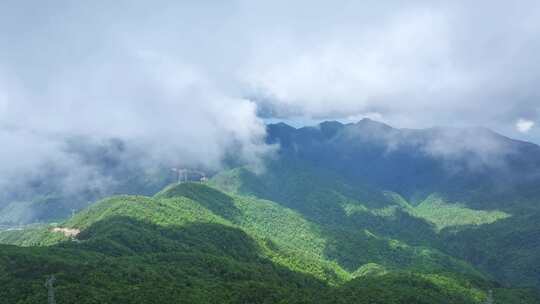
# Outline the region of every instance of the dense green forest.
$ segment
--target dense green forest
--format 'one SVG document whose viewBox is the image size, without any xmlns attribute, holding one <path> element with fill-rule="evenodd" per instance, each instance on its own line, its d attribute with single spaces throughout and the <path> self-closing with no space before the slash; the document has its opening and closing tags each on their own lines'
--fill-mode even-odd
<svg viewBox="0 0 540 304">
<path fill-rule="evenodd" d="M 1 284 L 0 297 L 11 303 L 43 303 L 48 292 L 43 285 L 48 276 L 55 275 L 57 303 L 483 303 L 491 289 L 496 299 L 508 299 L 517 303 L 536 303 L 537 299 L 533 291 L 505 287 L 465 262 L 449 256 L 436 249 L 385 237 L 367 228 L 356 231 L 311 219 L 298 211 L 269 200 L 223 192 L 199 183 L 184 183 L 170 186 L 153 197 L 133 196 L 117 196 L 100 201 L 61 224 L 62 228 L 79 229 L 80 233 L 74 238 L 52 230 L 60 226 L 47 226 L 26 230 L 0 233 L 1 240 L 25 246 L 2 245 L 0 253 Z"/>
<path fill-rule="evenodd" d="M 433 193 L 418 202 L 409 201 L 399 194 L 389 191 L 379 191 L 365 184 L 353 184 L 348 180 L 332 172 L 310 166 L 299 160 L 291 161 L 281 161 L 270 164 L 267 171 L 261 175 L 254 174 L 248 170 L 240 168 L 218 174 L 211 182 L 216 187 L 233 193 L 272 200 L 296 211 L 312 221 L 331 229 L 351 231 L 366 230 L 375 235 L 403 242 L 408 245 L 426 247 L 465 261 L 484 273 L 505 284 L 536 288 L 540 287 L 540 228 L 537 223 L 540 219 L 540 211 L 530 211 L 525 215 L 514 209 L 489 209 L 485 210 L 469 207 L 464 203 L 452 202 L 441 194 Z M 343 244 L 349 242 L 339 242 L 337 251 L 342 254 L 348 250 Z"/>
</svg>

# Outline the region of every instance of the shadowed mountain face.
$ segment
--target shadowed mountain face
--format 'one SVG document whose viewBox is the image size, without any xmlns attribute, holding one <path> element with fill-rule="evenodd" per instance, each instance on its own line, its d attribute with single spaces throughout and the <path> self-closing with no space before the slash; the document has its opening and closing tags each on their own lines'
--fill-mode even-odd
<svg viewBox="0 0 540 304">
<path fill-rule="evenodd" d="M 282 123 L 268 126 L 268 142 L 281 144 L 280 155 L 284 158 L 301 160 L 319 168 L 330 170 L 347 179 L 351 184 L 362 183 L 383 190 L 390 190 L 398 193 L 414 204 L 422 201 L 430 194 L 436 192 L 450 200 L 466 203 L 474 208 L 525 208 L 523 204 L 516 206 L 517 202 L 540 196 L 537 185 L 540 184 L 540 147 L 533 144 L 510 139 L 483 128 L 457 129 L 436 128 L 421 130 L 397 129 L 369 119 L 365 119 L 353 124 L 342 124 L 338 122 L 325 122 L 315 127 L 294 128 Z"/>
</svg>

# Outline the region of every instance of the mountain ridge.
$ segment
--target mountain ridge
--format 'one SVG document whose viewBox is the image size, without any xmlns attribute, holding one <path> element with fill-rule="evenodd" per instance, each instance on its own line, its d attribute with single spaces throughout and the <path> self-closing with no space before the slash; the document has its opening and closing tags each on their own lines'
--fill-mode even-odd
<svg viewBox="0 0 540 304">
<path fill-rule="evenodd" d="M 324 120 L 314 125 L 310 125 L 298 127 L 295 127 L 285 122 L 269 123 L 265 125 L 269 128 L 278 127 L 286 129 L 293 129 L 297 131 L 304 129 L 324 129 L 330 126 L 334 128 L 341 128 L 353 126 L 367 127 L 368 126 L 372 128 L 401 131 L 411 131 L 415 132 L 424 131 L 464 131 L 468 130 L 473 131 L 479 131 L 487 134 L 494 135 L 502 139 L 509 140 L 515 142 L 532 145 L 540 148 L 540 145 L 536 143 L 524 140 L 517 139 L 504 135 L 489 128 L 481 126 L 458 127 L 436 126 L 425 128 L 398 128 L 394 127 L 389 124 L 370 118 L 365 117 L 355 122 L 350 122 L 344 123 L 337 120 Z"/>
<path fill-rule="evenodd" d="M 483 303 L 489 289 L 495 290 L 496 298 L 522 299 L 526 303 L 535 303 L 534 292 L 506 288 L 475 271 L 451 272 L 452 259 L 442 261 L 440 269 L 428 263 L 428 249 L 419 248 L 419 262 L 408 269 L 381 264 L 367 263 L 355 271 L 357 275 L 347 274 L 333 261 L 320 260 L 306 251 L 315 239 L 301 240 L 311 233 L 316 238 L 317 229 L 313 230 L 313 223 L 295 228 L 290 225 L 300 221 L 301 215 L 282 207 L 278 203 L 224 193 L 199 183 L 183 183 L 168 187 L 154 197 L 132 196 L 119 196 L 105 199 L 80 212 L 61 226 L 82 230 L 75 240 L 67 238 L 53 240 L 40 246 L 22 248 L 0 245 L 0 268 L 5 270 L 0 277 L 0 282 L 11 287 L 0 291 L 1 296 L 37 304 L 44 295 L 41 284 L 35 284 L 24 293 L 15 293 L 21 281 L 36 282 L 53 273 L 58 277 L 58 296 L 69 302 L 92 303 L 97 300 L 112 299 L 126 303 L 138 303 L 137 299 L 150 299 L 177 303 L 236 303 L 248 301 L 259 303 L 364 303 L 435 303 Z M 390 239 L 388 248 L 380 247 L 370 259 L 392 253 L 401 267 L 408 261 L 407 254 L 411 247 Z M 367 234 L 367 245 L 372 246 L 379 243 L 378 237 Z M 228 202 L 237 207 L 240 212 L 231 214 Z M 131 285 L 138 287 L 130 293 L 122 292 Z M 19 270 L 33 269 L 23 275 Z M 189 293 L 188 297 L 182 297 L 181 293 Z M 124 265 L 117 270 L 114 265 Z"/>
<path fill-rule="evenodd" d="M 455 130 L 403 130 L 370 120 L 363 120 L 357 123 L 324 122 L 317 127 L 294 128 L 285 124 L 268 125 L 267 144 L 280 144 L 274 156 L 263 160 L 264 170 L 253 171 L 249 166 L 231 166 L 212 175 L 208 181 L 173 183 L 152 196 L 134 195 L 117 195 L 100 200 L 57 225 L 46 225 L 28 229 L 0 232 L 0 243 L 20 245 L 24 247 L 0 246 L 0 269 L 8 269 L 0 280 L 17 290 L 17 273 L 9 266 L 13 261 L 26 271 L 24 260 L 32 261 L 29 266 L 40 270 L 38 275 L 25 277 L 36 284 L 52 269 L 65 278 L 76 279 L 75 272 L 67 265 L 53 267 L 54 263 L 64 258 L 72 265 L 85 265 L 77 255 L 95 262 L 104 257 L 111 263 L 89 274 L 111 279 L 112 264 L 120 263 L 151 284 L 162 281 L 153 272 L 164 272 L 176 285 L 166 287 L 194 293 L 192 300 L 202 301 L 204 293 L 214 301 L 223 296 L 233 303 L 247 294 L 258 302 L 313 303 L 318 296 L 329 303 L 353 303 L 357 299 L 379 303 L 482 303 L 491 288 L 497 300 L 514 301 L 522 296 L 524 303 L 538 303 L 534 290 L 540 290 L 540 244 L 536 240 L 540 232 L 537 224 L 540 219 L 540 192 L 537 187 L 540 181 L 540 150 L 533 144 L 520 144 L 485 129 Z M 188 284 L 161 264 L 166 261 L 193 271 Z M 123 294 L 130 282 L 117 278 L 118 293 L 107 295 L 128 301 L 136 301 Z M 82 288 L 78 283 L 63 282 L 64 287 Z M 284 286 L 290 284 L 307 288 L 305 292 Z M 62 231 L 78 231 L 76 236 L 63 235 Z M 224 284 L 230 277 L 238 278 L 233 285 Z M 96 291 L 101 288 L 97 281 L 90 284 Z M 238 270 L 247 271 L 247 276 L 237 275 Z M 235 291 L 227 296 L 224 286 Z M 228 237 L 219 240 L 219 230 Z M 317 289 L 332 296 L 326 299 Z M 87 290 L 93 300 L 99 296 Z M 206 261 L 213 261 L 206 271 Z M 189 263 L 199 265 L 191 270 Z M 388 289 L 380 291 L 378 284 Z"/>
</svg>

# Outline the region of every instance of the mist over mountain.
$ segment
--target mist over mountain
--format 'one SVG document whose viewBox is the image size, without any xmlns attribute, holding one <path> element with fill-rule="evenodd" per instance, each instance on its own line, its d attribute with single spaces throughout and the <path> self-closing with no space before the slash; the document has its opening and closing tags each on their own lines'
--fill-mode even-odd
<svg viewBox="0 0 540 304">
<path fill-rule="evenodd" d="M 4 0 L 0 2 L 0 298 L 0 303 L 94 303 L 329 304 L 536 304 L 540 303 L 540 145 L 540 1 L 338 1 L 171 1 L 28 1 Z"/>
<path fill-rule="evenodd" d="M 335 121 L 325 122 L 313 127 L 294 128 L 282 123 L 268 125 L 266 143 L 270 146 L 278 147 L 276 154 L 287 158 L 296 158 L 336 172 L 349 179 L 368 184 L 379 189 L 395 191 L 412 201 L 419 202 L 431 193 L 436 192 L 453 200 L 479 207 L 483 204 L 491 204 L 493 208 L 511 208 L 514 203 L 536 193 L 539 179 L 540 149 L 534 144 L 513 140 L 483 128 L 456 129 L 452 128 L 410 129 L 397 129 L 369 119 L 365 119 L 355 123 L 343 124 Z M 161 162 L 151 159 L 142 149 L 119 139 L 99 141 L 83 137 L 74 137 L 64 141 L 62 149 L 72 162 L 59 167 L 53 163 L 42 166 L 38 175 L 16 177 L 2 192 L 2 224 L 18 224 L 62 218 L 71 214 L 72 209 L 79 210 L 95 199 L 117 193 L 152 195 L 175 179 L 175 173 L 170 169 L 178 164 Z"/>
<path fill-rule="evenodd" d="M 226 290 L 232 290 L 231 303 L 244 298 L 266 301 L 269 297 L 259 292 L 272 290 L 280 295 L 275 299 L 294 303 L 313 302 L 316 297 L 333 304 L 341 294 L 343 303 L 378 299 L 384 304 L 399 299 L 413 303 L 430 303 L 444 299 L 449 303 L 482 303 L 492 297 L 499 300 L 536 303 L 540 286 L 540 246 L 538 242 L 540 214 L 540 147 L 532 143 L 511 139 L 485 128 L 457 128 L 401 129 L 370 119 L 363 119 L 354 123 L 327 121 L 314 126 L 296 128 L 284 123 L 267 124 L 264 141 L 259 144 L 266 152 L 255 162 L 239 158 L 234 147 L 223 157 L 219 166 L 185 167 L 151 158 L 141 146 L 121 139 L 97 140 L 87 137 L 72 137 L 63 141 L 62 150 L 73 162 L 63 166 L 43 166 L 39 175 L 26 177 L 4 189 L 1 219 L 0 243 L 18 246 L 5 248 L 1 245 L 0 266 L 10 265 L 0 281 L 18 290 L 14 282 L 36 282 L 52 272 L 61 279 L 62 294 L 69 299 L 82 298 L 90 303 L 101 294 L 130 303 L 136 299 L 123 294 L 130 282 L 108 276 L 114 266 L 99 265 L 104 258 L 111 265 L 152 269 L 173 278 L 173 285 L 152 286 L 161 280 L 146 272 L 126 274 L 145 278 L 140 288 L 195 294 L 188 302 L 222 298 Z M 98 281 L 87 281 L 84 288 L 78 282 L 78 274 L 66 264 L 51 272 L 50 262 L 58 258 L 73 266 L 83 263 L 79 256 L 85 256 L 95 271 L 85 271 L 84 276 L 103 276 L 117 287 L 106 292 L 100 289 Z M 161 263 L 175 255 L 174 266 L 189 270 L 189 274 L 170 273 Z M 38 299 L 41 291 L 32 289 L 28 294 L 0 294 L 11 299 Z M 17 277 L 17 269 L 40 269 L 31 276 Z M 208 260 L 222 268 L 215 273 L 200 265 Z M 175 169 L 191 169 L 192 173 L 181 179 Z M 151 263 L 139 257 L 161 256 Z M 11 225 L 32 224 L 25 228 L 8 229 Z M 380 294 L 375 287 L 382 284 L 388 288 Z M 238 271 L 249 273 L 245 276 L 232 275 Z M 300 289 L 285 287 L 282 284 L 294 284 Z"/>
<path fill-rule="evenodd" d="M 423 200 L 430 194 L 436 192 L 454 201 L 481 208 L 489 205 L 493 208 L 511 209 L 517 202 L 537 193 L 536 186 L 540 181 L 540 147 L 534 144 L 510 139 L 484 128 L 460 128 L 398 129 L 370 119 L 364 119 L 354 123 L 345 124 L 335 121 L 327 121 L 311 127 L 294 128 L 284 123 L 267 125 L 266 141 L 268 153 L 253 170 L 264 170 L 266 159 L 281 157 L 288 159 L 297 159 L 336 173 L 350 180 L 369 185 L 381 190 L 393 191 L 416 203 Z M 61 163 L 52 162 L 41 165 L 37 174 L 13 176 L 11 183 L 4 185 L 2 191 L 0 224 L 20 224 L 57 219 L 70 215 L 73 209 L 80 210 L 96 199 L 114 194 L 131 194 L 152 195 L 176 179 L 176 174 L 170 169 L 182 164 L 154 159 L 139 145 L 119 139 L 98 140 L 87 137 L 71 137 L 62 142 L 62 152 L 69 161 Z M 224 158 L 222 168 L 238 165 L 243 163 L 231 155 Z M 218 167 L 197 166 L 190 168 L 204 170 L 211 175 Z M 525 209 L 527 205 L 523 204 L 519 208 Z"/>
<path fill-rule="evenodd" d="M 368 119 L 354 123 L 324 122 L 316 126 L 297 128 L 281 123 L 268 126 L 268 143 L 279 144 L 278 155 L 267 163 L 267 170 L 261 174 L 254 174 L 244 169 L 237 169 L 216 175 L 213 180 L 216 186 L 225 191 L 262 198 L 277 202 L 302 214 L 311 221 L 336 228 L 343 235 L 363 229 L 414 245 L 433 247 L 466 261 L 504 283 L 525 286 L 536 286 L 540 284 L 538 255 L 540 246 L 536 238 L 540 232 L 540 193 L 538 189 L 540 166 L 540 147 L 535 144 L 511 139 L 484 128 L 464 128 L 399 129 Z M 353 242 L 354 236 L 342 237 L 327 254 L 353 269 L 363 263 L 346 254 L 349 249 L 342 242 Z"/>
<path fill-rule="evenodd" d="M 322 123 L 314 127 L 305 127 L 296 129 L 285 124 L 268 125 L 268 142 L 281 144 L 280 155 L 307 161 L 319 167 L 335 171 L 349 179 L 369 184 L 382 190 L 394 191 L 415 202 L 421 201 L 430 193 L 437 192 L 448 197 L 452 200 L 470 204 L 492 204 L 494 208 L 502 206 L 509 209 L 512 204 L 536 192 L 536 186 L 540 181 L 540 147 L 535 144 L 511 139 L 484 128 L 449 128 L 439 127 L 427 129 L 397 129 L 385 124 L 368 119 L 364 119 L 356 123 L 343 124 L 335 121 Z"/>
</svg>

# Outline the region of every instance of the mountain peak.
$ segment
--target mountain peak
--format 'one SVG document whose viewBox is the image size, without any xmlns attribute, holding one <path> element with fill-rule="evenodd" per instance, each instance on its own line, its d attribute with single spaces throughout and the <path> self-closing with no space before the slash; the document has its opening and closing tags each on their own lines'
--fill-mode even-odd
<svg viewBox="0 0 540 304">
<path fill-rule="evenodd" d="M 382 122 L 377 121 L 366 117 L 362 119 L 353 125 L 367 127 L 373 127 L 389 129 L 393 129 L 393 127 L 389 125 Z"/>
<path fill-rule="evenodd" d="M 328 138 L 332 137 L 336 134 L 341 130 L 343 129 L 344 125 L 341 123 L 337 121 L 325 121 L 319 124 L 319 128 L 321 132 L 324 136 Z"/>
<path fill-rule="evenodd" d="M 320 127 L 339 127 L 344 125 L 340 122 L 335 120 L 330 120 L 332 121 L 324 121 L 320 123 L 319 124 Z"/>
</svg>

